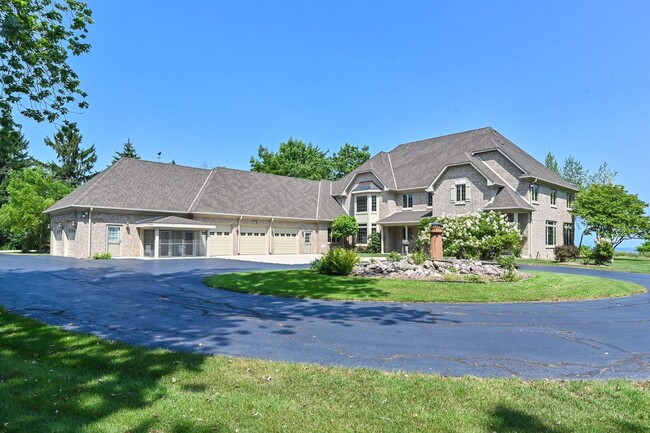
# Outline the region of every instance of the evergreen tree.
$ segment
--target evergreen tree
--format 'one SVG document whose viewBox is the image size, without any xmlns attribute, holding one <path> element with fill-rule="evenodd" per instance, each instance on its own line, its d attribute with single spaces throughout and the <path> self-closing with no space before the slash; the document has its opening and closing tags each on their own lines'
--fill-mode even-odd
<svg viewBox="0 0 650 433">
<path fill-rule="evenodd" d="M 546 167 L 552 171 L 560 175 L 560 171 L 558 162 L 553 154 L 549 151 L 546 157 L 545 162 Z"/>
<path fill-rule="evenodd" d="M 22 133 L 19 126 L 11 122 L 0 122 L 0 160 L 0 206 L 7 201 L 7 184 L 11 170 L 18 171 L 30 165 L 30 159 L 27 152 L 28 142 Z"/>
<path fill-rule="evenodd" d="M 97 160 L 97 157 L 94 144 L 87 149 L 82 148 L 81 145 L 83 138 L 76 123 L 65 121 L 63 125 L 58 132 L 54 134 L 53 139 L 45 138 L 45 144 L 54 149 L 57 155 L 58 163 L 51 163 L 52 172 L 56 178 L 66 181 L 73 185 L 79 185 L 91 178 L 94 174 L 92 170 Z"/>
<path fill-rule="evenodd" d="M 136 159 L 140 159 L 140 157 L 137 153 L 135 148 L 131 142 L 130 138 L 124 143 L 122 152 L 116 152 L 113 158 L 111 165 L 118 161 L 120 158 L 126 157 Z"/>
</svg>

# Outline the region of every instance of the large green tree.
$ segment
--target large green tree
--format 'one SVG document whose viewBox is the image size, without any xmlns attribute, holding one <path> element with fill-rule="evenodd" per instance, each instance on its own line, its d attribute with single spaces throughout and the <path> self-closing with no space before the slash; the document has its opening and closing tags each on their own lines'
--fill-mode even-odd
<svg viewBox="0 0 650 433">
<path fill-rule="evenodd" d="M 586 222 L 586 231 L 595 234 L 596 238 L 605 238 L 610 239 L 614 248 L 626 240 L 647 238 L 650 234 L 650 217 L 644 214 L 648 204 L 639 199 L 638 195 L 628 193 L 623 185 L 601 184 L 594 183 L 577 194 L 572 213 Z"/>
<path fill-rule="evenodd" d="M 70 104 L 75 103 L 81 109 L 87 108 L 86 93 L 80 88 L 81 82 L 78 76 L 69 64 L 70 56 L 77 56 L 90 51 L 90 44 L 86 43 L 87 27 L 92 23 L 91 12 L 86 3 L 75 0 L 0 0 L 0 94 L 0 118 L 2 122 L 11 123 L 13 110 L 17 109 L 22 115 L 38 122 L 53 122 L 68 113 Z"/>
<path fill-rule="evenodd" d="M 118 161 L 120 159 L 124 157 L 136 159 L 140 159 L 140 157 L 137 153 L 135 148 L 131 142 L 130 138 L 124 143 L 122 151 L 117 151 L 113 158 L 111 165 Z"/>
<path fill-rule="evenodd" d="M 86 149 L 81 147 L 83 137 L 76 123 L 64 121 L 62 126 L 54 135 L 52 139 L 46 137 L 44 141 L 46 145 L 54 149 L 57 155 L 58 163 L 51 163 L 53 174 L 58 178 L 66 181 L 74 185 L 78 185 L 86 181 L 94 175 L 92 171 L 97 158 L 94 144 Z"/>
<path fill-rule="evenodd" d="M 0 124 L 0 206 L 7 201 L 7 194 L 6 190 L 9 174 L 13 170 L 20 170 L 30 164 L 30 159 L 27 152 L 28 143 L 21 131 L 18 125 L 5 123 L 4 125 Z"/>
<path fill-rule="evenodd" d="M 367 145 L 360 148 L 347 144 L 341 147 L 338 153 L 328 156 L 328 151 L 321 150 L 318 146 L 290 138 L 287 142 L 281 143 L 277 152 L 272 151 L 260 144 L 257 157 L 251 157 L 250 162 L 252 171 L 316 180 L 326 179 L 337 180 L 356 168 L 371 156 Z"/>
<path fill-rule="evenodd" d="M 345 143 L 338 151 L 332 155 L 331 160 L 332 172 L 329 178 L 331 180 L 337 180 L 343 177 L 358 167 L 370 158 L 369 146 L 365 144 L 362 148 Z"/>
<path fill-rule="evenodd" d="M 50 218 L 42 212 L 60 199 L 72 191 L 74 187 L 66 182 L 54 178 L 41 167 L 32 167 L 12 172 L 8 184 L 9 201 L 0 208 L 0 227 L 10 232 L 15 242 L 21 245 L 24 250 L 36 249 L 40 251 L 46 250 L 49 244 L 49 231 L 47 227 Z"/>
</svg>

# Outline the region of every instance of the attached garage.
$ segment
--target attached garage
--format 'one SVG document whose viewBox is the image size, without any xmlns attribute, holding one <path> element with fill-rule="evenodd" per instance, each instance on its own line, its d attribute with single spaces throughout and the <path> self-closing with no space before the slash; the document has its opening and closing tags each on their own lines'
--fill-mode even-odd
<svg viewBox="0 0 650 433">
<path fill-rule="evenodd" d="M 283 254 L 298 254 L 299 250 L 299 229 L 291 227 L 281 227 L 277 228 L 274 228 L 273 245 L 273 253 L 278 255 Z"/>
<path fill-rule="evenodd" d="M 268 248 L 267 227 L 263 225 L 256 225 L 254 226 L 241 226 L 240 231 L 240 238 L 239 253 L 242 255 L 259 255 L 268 254 Z"/>
<path fill-rule="evenodd" d="M 216 228 L 209 231 L 208 248 L 208 256 L 219 256 L 232 255 L 233 251 L 232 244 L 232 240 L 231 227 L 226 225 L 218 225 Z"/>
</svg>

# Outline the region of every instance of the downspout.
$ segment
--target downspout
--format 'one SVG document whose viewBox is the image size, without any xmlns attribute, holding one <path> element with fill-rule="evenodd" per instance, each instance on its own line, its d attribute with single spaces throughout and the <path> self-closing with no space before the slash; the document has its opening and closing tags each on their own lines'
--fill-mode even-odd
<svg viewBox="0 0 650 433">
<path fill-rule="evenodd" d="M 243 217 L 243 215 L 239 218 L 238 222 L 237 235 L 237 255 L 240 255 L 240 251 L 241 233 L 241 221 Z"/>
<path fill-rule="evenodd" d="M 274 253 L 273 242 L 273 234 L 274 236 L 273 230 L 273 226 L 272 224 L 274 220 L 272 217 L 269 223 L 269 254 L 273 255 L 272 254 Z"/>
<path fill-rule="evenodd" d="M 88 258 L 92 258 L 92 215 L 93 207 L 89 208 L 88 219 Z"/>
</svg>

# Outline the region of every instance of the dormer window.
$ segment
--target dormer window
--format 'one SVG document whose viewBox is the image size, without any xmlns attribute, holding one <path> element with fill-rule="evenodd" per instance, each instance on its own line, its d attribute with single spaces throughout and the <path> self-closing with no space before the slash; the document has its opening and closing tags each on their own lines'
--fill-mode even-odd
<svg viewBox="0 0 650 433">
<path fill-rule="evenodd" d="M 402 197 L 402 207 L 405 208 L 412 208 L 413 206 L 413 194 L 411 193 L 407 194 L 403 194 Z"/>
</svg>

